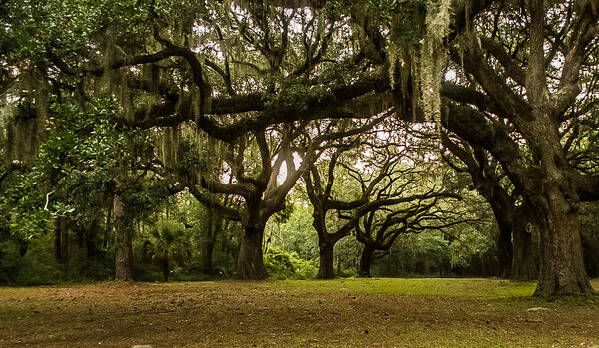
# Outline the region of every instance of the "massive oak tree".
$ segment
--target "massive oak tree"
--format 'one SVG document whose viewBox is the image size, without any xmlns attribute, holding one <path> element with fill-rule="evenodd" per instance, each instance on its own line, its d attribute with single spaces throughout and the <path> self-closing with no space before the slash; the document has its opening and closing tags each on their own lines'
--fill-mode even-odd
<svg viewBox="0 0 599 348">
<path fill-rule="evenodd" d="M 594 96 L 589 91 L 596 87 L 588 76 L 593 73 L 598 16 L 589 1 L 547 2 L 535 0 L 527 2 L 523 8 L 509 2 L 493 3 L 487 12 L 481 13 L 450 49 L 451 58 L 462 78 L 458 78 L 458 85 L 445 84 L 442 94 L 447 97 L 447 116 L 444 125 L 468 141 L 486 149 L 499 160 L 511 182 L 531 203 L 539 217 L 537 224 L 540 231 L 540 271 L 536 295 L 585 294 L 592 291 L 584 270 L 581 251 L 579 214 L 577 204 L 582 201 L 597 199 L 597 177 L 577 171 L 569 157 L 569 138 L 578 136 L 571 131 L 572 125 L 590 116 L 589 112 L 595 103 Z"/>
<path fill-rule="evenodd" d="M 433 28 L 444 21 L 423 21 L 422 41 L 407 47 L 413 50 L 425 45 L 429 33 L 438 33 L 435 43 L 441 55 L 445 49 L 451 62 L 438 86 L 442 98 L 438 116 L 413 99 L 425 101 L 417 88 L 400 88 L 402 99 L 412 99 L 411 103 L 400 103 L 406 119 L 411 114 L 413 121 L 433 119 L 468 142 L 489 151 L 501 164 L 510 181 L 529 201 L 539 217 L 535 227 L 540 231 L 540 272 L 536 295 L 588 294 L 592 291 L 583 267 L 579 229 L 578 203 L 597 199 L 597 176 L 581 169 L 571 146 L 580 135 L 576 125 L 593 118 L 595 103 L 595 81 L 598 15 L 595 1 L 551 1 L 535 0 L 523 3 L 507 1 L 452 2 L 453 14 L 448 31 Z M 422 54 L 413 54 L 398 45 L 400 65 L 411 64 L 412 68 L 393 72 L 408 74 L 413 79 L 425 78 L 418 71 L 439 63 Z M 391 22 L 390 27 L 403 28 L 397 22 Z M 403 44 L 400 36 L 391 39 Z M 444 72 L 436 67 L 432 73 Z M 423 11 L 434 11 L 434 6 Z M 404 9 L 396 6 L 395 11 Z"/>
</svg>

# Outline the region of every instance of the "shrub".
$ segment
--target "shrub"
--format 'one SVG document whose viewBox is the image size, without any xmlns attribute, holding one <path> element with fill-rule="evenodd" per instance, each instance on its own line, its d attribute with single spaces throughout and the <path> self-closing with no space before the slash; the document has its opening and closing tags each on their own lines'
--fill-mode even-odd
<svg viewBox="0 0 599 348">
<path fill-rule="evenodd" d="M 18 246 L 17 244 L 11 241 L 4 241 L 0 243 L 0 284 L 9 284 L 13 283 L 19 271 L 20 267 L 20 258 Z"/>
<path fill-rule="evenodd" d="M 286 279 L 313 279 L 317 273 L 317 268 L 313 262 L 301 259 L 294 253 L 288 253 L 283 251 L 269 250 L 269 252 L 265 255 L 264 262 L 267 269 L 270 275 L 271 279 L 275 279 L 279 280 Z"/>
</svg>

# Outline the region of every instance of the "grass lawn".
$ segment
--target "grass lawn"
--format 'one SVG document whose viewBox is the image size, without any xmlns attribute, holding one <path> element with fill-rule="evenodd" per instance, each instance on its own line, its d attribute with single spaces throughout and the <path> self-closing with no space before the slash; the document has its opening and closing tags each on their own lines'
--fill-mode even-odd
<svg viewBox="0 0 599 348">
<path fill-rule="evenodd" d="M 181 283 L 107 283 L 59 287 L 0 288 L 0 347 L 29 346 L 88 347 L 150 345 L 154 347 L 189 346 L 303 346 L 445 346 L 514 347 L 554 346 L 559 347 L 599 345 L 599 296 L 583 299 L 547 300 L 531 298 L 535 283 L 487 279 L 463 279 L 425 278 L 421 279 L 344 279 L 328 281 L 293 281 L 247 282 L 225 281 Z M 599 279 L 593 281 L 594 288 L 599 290 Z"/>
</svg>

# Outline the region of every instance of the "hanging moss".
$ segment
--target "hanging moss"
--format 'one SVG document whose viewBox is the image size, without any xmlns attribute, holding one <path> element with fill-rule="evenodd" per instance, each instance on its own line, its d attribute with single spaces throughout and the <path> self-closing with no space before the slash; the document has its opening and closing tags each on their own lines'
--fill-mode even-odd
<svg viewBox="0 0 599 348">
<path fill-rule="evenodd" d="M 103 67 L 104 69 L 103 76 L 100 83 L 107 89 L 106 92 L 115 97 L 118 103 L 121 108 L 121 112 L 125 120 L 129 121 L 133 121 L 135 116 L 134 107 L 134 97 L 129 86 L 129 80 L 132 73 L 129 67 L 124 67 L 117 69 L 112 68 L 113 63 L 120 58 L 127 58 L 127 54 L 114 40 L 115 35 L 114 28 L 108 27 L 106 31 L 107 40 L 104 48 Z"/>
<path fill-rule="evenodd" d="M 150 89 L 150 93 L 155 94 L 159 94 L 160 78 L 160 66 L 157 64 L 145 64 L 141 66 L 141 74 L 144 81 L 149 85 Z"/>
<path fill-rule="evenodd" d="M 1 107 L 2 110 L 0 118 L 2 119 L 3 139 L 2 143 L 6 144 L 5 154 L 5 158 L 8 162 L 19 161 L 26 165 L 30 165 L 39 152 L 40 146 L 45 133 L 48 105 L 48 92 L 47 81 L 42 71 L 38 69 L 34 68 L 25 72 L 20 76 L 15 88 L 11 93 L 20 93 L 21 97 L 18 102 L 8 103 Z"/>
<path fill-rule="evenodd" d="M 111 28 L 107 28 L 106 34 L 107 40 L 104 49 L 104 54 L 103 67 L 104 71 L 102 77 L 103 75 L 103 82 L 111 89 L 118 84 L 118 76 L 115 71 L 111 67 L 112 63 L 116 60 L 117 56 L 117 51 L 113 40 L 113 36 Z"/>
<path fill-rule="evenodd" d="M 181 139 L 181 126 L 176 126 L 174 127 L 168 127 L 161 130 L 156 139 L 156 148 L 158 149 L 157 154 L 160 159 L 167 167 L 172 168 L 178 168 L 179 160 L 179 150 Z"/>
<path fill-rule="evenodd" d="M 7 151 L 7 162 L 19 161 L 29 166 L 38 153 L 41 140 L 41 132 L 43 125 L 35 112 L 34 106 L 29 103 L 21 103 L 16 108 L 15 114 L 9 121 L 6 133 Z"/>
<path fill-rule="evenodd" d="M 440 89 L 444 70 L 447 63 L 448 52 L 443 41 L 449 33 L 451 0 L 441 0 L 436 10 L 428 9 L 425 21 L 426 29 L 426 33 L 420 51 L 420 85 L 422 106 L 425 116 L 430 121 L 434 121 L 440 124 L 441 114 L 441 110 Z"/>
<path fill-rule="evenodd" d="M 404 102 L 402 106 L 405 112 L 406 107 L 405 100 L 410 99 L 414 120 L 418 109 L 422 110 L 427 121 L 433 121 L 440 125 L 441 110 L 440 88 L 448 58 L 448 52 L 444 42 L 449 33 L 451 0 L 440 0 L 436 2 L 429 2 L 424 17 L 419 16 L 417 11 L 409 18 L 415 25 L 419 22 L 423 30 L 411 29 L 406 29 L 405 24 L 405 15 L 395 18 L 392 27 L 392 40 L 389 51 L 389 74 L 392 85 L 400 84 Z M 406 91 L 412 91 L 412 95 L 407 96 Z M 396 81 L 396 76 L 400 76 L 400 81 Z M 406 35 L 406 30 L 409 30 L 410 35 Z"/>
</svg>

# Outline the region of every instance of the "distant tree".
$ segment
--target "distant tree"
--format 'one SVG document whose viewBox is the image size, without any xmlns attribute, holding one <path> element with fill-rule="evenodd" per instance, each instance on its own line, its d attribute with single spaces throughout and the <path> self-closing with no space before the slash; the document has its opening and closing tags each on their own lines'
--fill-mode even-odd
<svg viewBox="0 0 599 348">
<path fill-rule="evenodd" d="M 500 276 L 510 278 L 525 280 L 535 280 L 538 276 L 538 235 L 539 231 L 535 231 L 539 218 L 527 198 L 521 196 L 505 178 L 505 174 L 496 160 L 485 150 L 474 145 L 470 145 L 458 138 L 451 139 L 448 135 L 442 134 L 442 142 L 445 148 L 463 163 L 466 167 L 459 167 L 447 156 L 443 155 L 447 163 L 458 173 L 468 173 L 471 178 L 474 187 L 487 201 L 492 209 L 499 229 L 499 233 L 496 239 L 496 245 L 500 267 Z"/>
<path fill-rule="evenodd" d="M 435 192 L 428 192 L 401 206 L 390 206 L 371 211 L 361 218 L 360 222 L 356 224 L 356 236 L 358 241 L 364 245 L 361 255 L 358 276 L 369 277 L 373 259 L 383 257 L 388 254 L 395 241 L 400 235 L 410 233 L 419 233 L 423 231 L 440 230 L 463 223 L 473 221 L 462 218 L 457 214 L 439 207 L 439 199 L 444 197 Z M 451 194 L 445 197 L 450 198 Z"/>
<path fill-rule="evenodd" d="M 231 153 L 227 157 L 227 164 L 231 170 L 229 174 L 235 179 L 235 183 L 223 183 L 218 180 L 209 180 L 205 177 L 200 178 L 200 185 L 212 193 L 233 194 L 242 197 L 246 208 L 236 215 L 231 209 L 221 209 L 228 213 L 229 218 L 242 221 L 244 232 L 238 257 L 237 276 L 242 279 L 264 279 L 267 275 L 263 262 L 263 252 L 262 248 L 264 231 L 268 220 L 272 215 L 284 209 L 286 196 L 297 181 L 320 155 L 324 149 L 338 139 L 358 134 L 371 128 L 381 121 L 383 116 L 357 127 L 345 130 L 334 122 L 326 122 L 313 130 L 314 134 L 304 131 L 305 126 L 287 125 L 269 133 L 270 146 L 264 131 L 254 135 L 259 158 L 253 163 L 248 160 L 252 154 L 246 152 L 246 141 L 243 137 L 236 147 L 231 146 Z M 301 157 L 301 164 L 296 167 L 294 153 Z M 285 164 L 285 176 L 279 181 L 282 171 Z"/>
<path fill-rule="evenodd" d="M 396 124 L 391 120 L 370 132 L 362 134 L 360 140 L 354 143 L 350 142 L 334 148 L 328 159 L 319 164 L 312 164 L 310 171 L 303 175 L 308 196 L 314 208 L 313 217 L 313 225 L 319 237 L 320 263 L 318 278 L 326 279 L 335 277 L 333 262 L 333 250 L 336 243 L 353 232 L 365 216 L 373 217 L 379 212 L 400 204 L 415 201 L 422 201 L 439 197 L 455 197 L 451 193 L 416 188 L 418 181 L 415 175 L 420 169 L 414 168 L 414 159 L 410 157 L 410 150 L 415 150 L 406 134 L 395 130 Z M 350 195 L 346 189 L 351 186 L 357 188 L 356 194 Z M 338 220 L 337 224 L 331 224 L 330 220 L 334 218 L 336 213 Z M 340 179 L 345 177 L 346 182 L 340 187 Z M 364 237 L 361 242 L 366 243 L 368 238 Z M 389 248 L 395 238 L 391 238 Z M 343 190 L 346 192 L 334 192 Z"/>
</svg>

